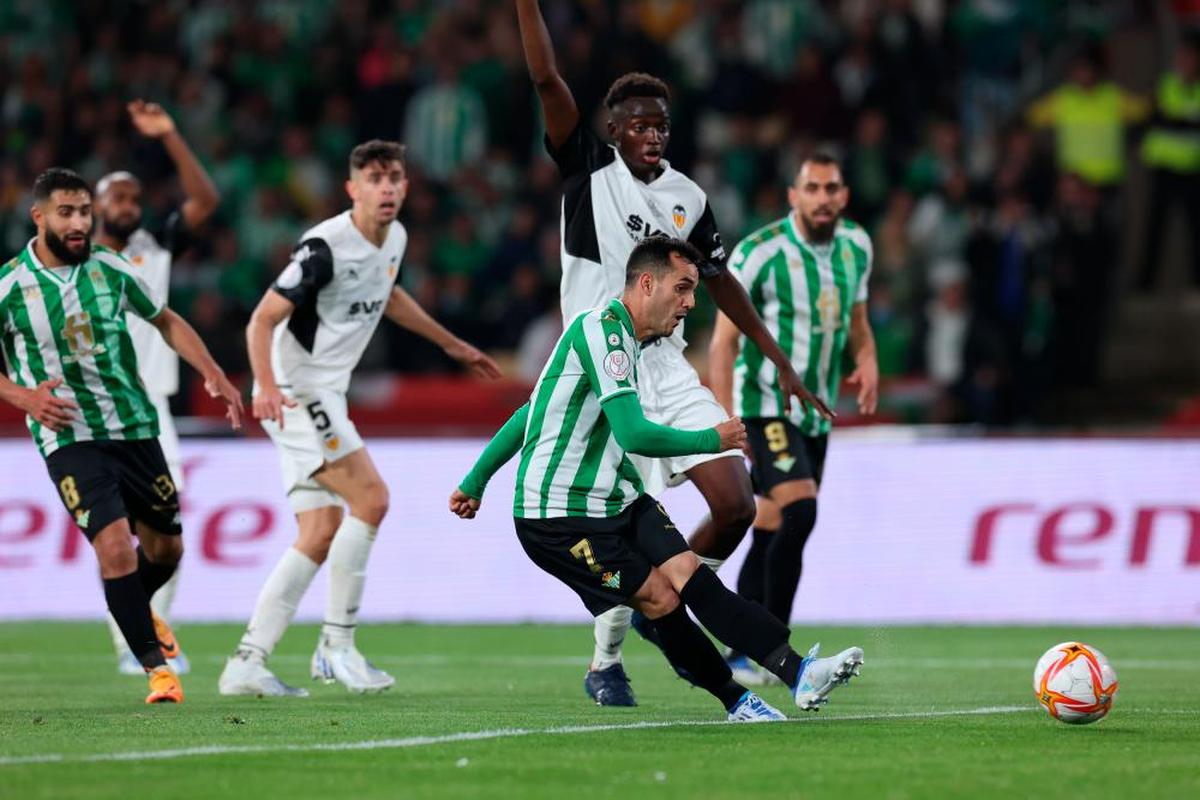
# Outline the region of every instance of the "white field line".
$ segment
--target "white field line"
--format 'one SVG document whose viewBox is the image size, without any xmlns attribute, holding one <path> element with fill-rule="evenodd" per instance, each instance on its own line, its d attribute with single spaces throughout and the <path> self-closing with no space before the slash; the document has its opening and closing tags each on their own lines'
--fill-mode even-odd
<svg viewBox="0 0 1200 800">
<path fill-rule="evenodd" d="M 47 763 L 79 763 L 169 760 L 199 756 L 326 752 L 413 748 L 469 741 L 492 740 L 540 735 L 554 736 L 648 729 L 702 727 L 731 724 L 723 720 L 678 720 L 674 721 L 649 721 L 621 724 L 560 726 L 540 729 L 510 728 L 414 737 L 330 743 L 244 745 L 213 745 L 172 749 L 84 754 L 49 753 L 18 756 L 0 756 L 0 767 Z M 794 724 L 827 724 L 838 722 L 996 715 L 1035 711 L 1036 707 L 1024 706 L 994 706 L 959 710 L 921 711 L 831 716 L 808 716 L 787 720 Z"/>
<path fill-rule="evenodd" d="M 414 667 L 426 666 L 465 665 L 527 667 L 535 668 L 586 667 L 590 661 L 588 656 L 499 656 L 477 655 L 410 654 L 398 655 L 369 656 L 375 664 Z M 914 658 L 904 657 L 886 657 L 872 658 L 868 651 L 867 662 L 872 669 L 947 669 L 980 668 L 985 669 L 1032 668 L 1036 658 L 945 657 Z M 1194 659 L 1121 659 L 1115 664 L 1122 669 L 1171 670 L 1193 670 L 1200 667 Z M 61 662 L 64 654 L 47 652 L 33 653 L 0 653 L 0 664 L 22 664 L 50 660 Z M 660 655 L 625 655 L 626 664 L 655 665 L 664 663 Z M 271 657 L 271 663 L 308 664 L 310 656 L 296 654 L 277 654 Z M 115 662 L 115 656 L 96 654 L 79 654 L 66 657 L 69 661 Z M 212 664 L 224 664 L 226 655 L 205 655 L 194 660 Z"/>
</svg>

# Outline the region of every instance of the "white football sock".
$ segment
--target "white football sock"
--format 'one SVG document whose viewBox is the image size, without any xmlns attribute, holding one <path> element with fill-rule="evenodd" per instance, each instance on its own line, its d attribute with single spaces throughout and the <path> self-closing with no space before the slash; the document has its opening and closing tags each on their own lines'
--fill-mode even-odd
<svg viewBox="0 0 1200 800">
<path fill-rule="evenodd" d="M 630 626 L 632 609 L 626 606 L 619 605 L 595 617 L 594 630 L 595 646 L 591 669 L 600 670 L 622 662 L 622 645 Z"/>
<path fill-rule="evenodd" d="M 329 567 L 329 590 L 322 634 L 323 639 L 329 646 L 336 647 L 352 646 L 354 642 L 354 630 L 365 584 L 367 562 L 378 529 L 352 516 L 346 515 L 334 536 L 327 560 Z"/>
<path fill-rule="evenodd" d="M 288 547 L 260 591 L 252 617 L 238 647 L 238 652 L 262 663 L 269 656 L 293 618 L 299 603 L 319 569 L 319 565 L 293 547 Z"/>
<path fill-rule="evenodd" d="M 702 564 L 706 565 L 715 573 L 719 571 L 720 567 L 724 564 L 726 559 L 720 559 L 701 556 L 697 556 L 699 560 Z"/>
</svg>

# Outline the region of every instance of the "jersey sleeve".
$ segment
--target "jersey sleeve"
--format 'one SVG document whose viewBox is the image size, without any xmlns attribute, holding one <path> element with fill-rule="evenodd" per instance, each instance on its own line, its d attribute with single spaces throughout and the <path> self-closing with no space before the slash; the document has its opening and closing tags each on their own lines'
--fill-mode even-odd
<svg viewBox="0 0 1200 800">
<path fill-rule="evenodd" d="M 688 237 L 688 241 L 698 249 L 704 257 L 704 261 L 698 265 L 699 274 L 703 278 L 709 278 L 714 277 L 726 268 L 726 252 L 710 206 L 706 200 L 702 214 Z"/>
<path fill-rule="evenodd" d="M 607 311 L 587 314 L 583 319 L 574 339 L 574 349 L 582 364 L 592 390 L 602 403 L 612 397 L 626 393 L 637 393 L 633 379 L 634 371 L 634 357 L 630 345 L 636 346 L 614 315 Z"/>
<path fill-rule="evenodd" d="M 867 302 L 868 298 L 868 289 L 869 281 L 873 266 L 873 246 L 869 237 L 864 234 L 861 239 L 861 246 L 864 253 L 864 265 L 859 277 L 855 297 L 855 303 Z"/>
<path fill-rule="evenodd" d="M 564 179 L 580 174 L 588 174 L 612 162 L 614 157 L 612 149 L 596 135 L 581 117 L 576 126 L 561 147 L 555 147 L 546 135 L 544 142 L 547 152 L 555 163 Z"/>
<path fill-rule="evenodd" d="M 290 262 L 279 275 L 271 288 L 276 292 L 298 306 L 314 300 L 317 293 L 333 279 L 333 259 L 331 250 L 326 242 L 319 238 L 310 238 L 301 242 L 291 256 Z"/>
<path fill-rule="evenodd" d="M 727 265 L 729 269 L 748 292 L 752 286 L 761 264 L 761 260 L 751 258 L 756 243 L 750 238 L 745 238 L 737 244 L 729 258 Z"/>
<path fill-rule="evenodd" d="M 130 312 L 146 320 L 150 320 L 158 316 L 166 306 L 165 302 L 156 302 L 152 290 L 133 269 L 125 257 L 110 249 L 93 246 L 92 257 L 102 264 L 106 275 L 112 280 L 115 276 L 120 285 L 121 307 L 122 312 Z"/>
<path fill-rule="evenodd" d="M 172 257 L 176 257 L 195 243 L 195 238 L 186 223 L 181 209 L 175 209 L 165 220 L 160 230 L 156 232 L 156 238 L 162 247 L 169 251 Z"/>
</svg>

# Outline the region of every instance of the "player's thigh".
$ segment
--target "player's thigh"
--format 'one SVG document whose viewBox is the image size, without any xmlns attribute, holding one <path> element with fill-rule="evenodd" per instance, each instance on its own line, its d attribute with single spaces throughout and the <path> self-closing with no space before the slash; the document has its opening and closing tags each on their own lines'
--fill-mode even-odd
<svg viewBox="0 0 1200 800">
<path fill-rule="evenodd" d="M 624 514 L 606 519 L 574 517 L 543 519 L 514 519 L 518 539 L 529 558 L 540 568 L 574 590 L 592 615 L 599 615 L 618 605 L 627 604 L 650 575 L 652 567 L 646 557 L 632 548 L 627 537 L 621 535 L 622 529 L 631 524 L 629 515 Z"/>
<path fill-rule="evenodd" d="M 385 512 L 389 501 L 387 487 L 373 460 L 364 446 L 334 461 L 327 461 L 321 469 L 313 475 L 313 479 L 322 486 L 343 498 L 349 503 L 352 509 L 361 505 L 376 507 Z"/>
<path fill-rule="evenodd" d="M 757 417 L 745 419 L 752 466 L 751 473 L 755 494 L 768 497 L 781 506 L 800 498 L 815 496 L 823 467 L 827 437 L 805 437 L 789 419 Z"/>
<path fill-rule="evenodd" d="M 657 619 L 670 613 L 677 608 L 680 602 L 678 592 L 672 582 L 662 570 L 653 567 L 646 579 L 625 603 L 643 613 L 648 619 Z"/>
<path fill-rule="evenodd" d="M 644 369 L 640 375 L 641 398 L 645 417 L 655 423 L 686 430 L 697 430 L 714 427 L 730 417 L 709 389 L 702 384 L 696 371 L 674 345 L 665 341 L 645 349 L 643 356 Z M 690 477 L 693 467 L 709 462 L 728 459 L 745 472 L 741 451 L 735 449 L 713 454 L 696 454 L 659 459 L 635 461 L 643 476 L 650 472 L 646 490 L 652 494 L 681 483 Z"/>
<path fill-rule="evenodd" d="M 309 409 L 298 405 L 282 408 L 282 424 L 271 420 L 262 420 L 262 427 L 274 444 L 280 460 L 282 484 L 293 512 L 299 514 L 312 510 L 342 505 L 342 498 L 316 481 L 313 476 L 325 466 L 324 444 L 317 432 Z M 339 449 L 345 445 L 338 440 L 333 442 Z M 299 403 L 306 398 L 292 397 Z"/>
<path fill-rule="evenodd" d="M 181 545 L 178 541 L 172 544 L 158 543 L 157 536 L 179 538 L 182 531 L 179 495 L 158 439 L 141 440 L 108 442 L 108 447 L 114 464 L 120 475 L 120 489 L 130 516 L 132 527 L 147 548 L 147 555 L 154 560 L 156 553 L 181 552 Z"/>
<path fill-rule="evenodd" d="M 780 507 L 769 498 L 758 496 L 756 500 L 756 512 L 753 527 L 760 530 L 774 531 L 779 529 L 782 523 Z"/>
<path fill-rule="evenodd" d="M 107 448 L 107 442 L 88 441 L 67 445 L 51 453 L 46 459 L 47 470 L 64 506 L 88 541 L 92 542 L 99 533 L 116 520 L 127 518 L 129 514 L 121 490 L 119 471 Z"/>
<path fill-rule="evenodd" d="M 662 504 L 650 495 L 644 494 L 632 503 L 625 513 L 630 515 L 631 523 L 623 534 L 629 537 L 631 546 L 645 557 L 653 567 L 663 568 L 666 564 L 682 554 L 686 554 L 694 558 L 687 542 L 669 516 Z"/>
</svg>

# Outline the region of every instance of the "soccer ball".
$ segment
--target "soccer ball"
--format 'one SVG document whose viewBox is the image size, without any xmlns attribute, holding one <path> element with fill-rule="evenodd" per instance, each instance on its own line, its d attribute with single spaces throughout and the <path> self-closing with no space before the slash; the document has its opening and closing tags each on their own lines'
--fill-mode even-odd
<svg viewBox="0 0 1200 800">
<path fill-rule="evenodd" d="M 1053 718 L 1072 724 L 1088 724 L 1103 718 L 1109 711 L 1118 688 L 1117 675 L 1101 651 L 1079 642 L 1063 642 L 1049 649 L 1038 661 L 1033 674 L 1033 688 L 1039 702 Z"/>
</svg>

